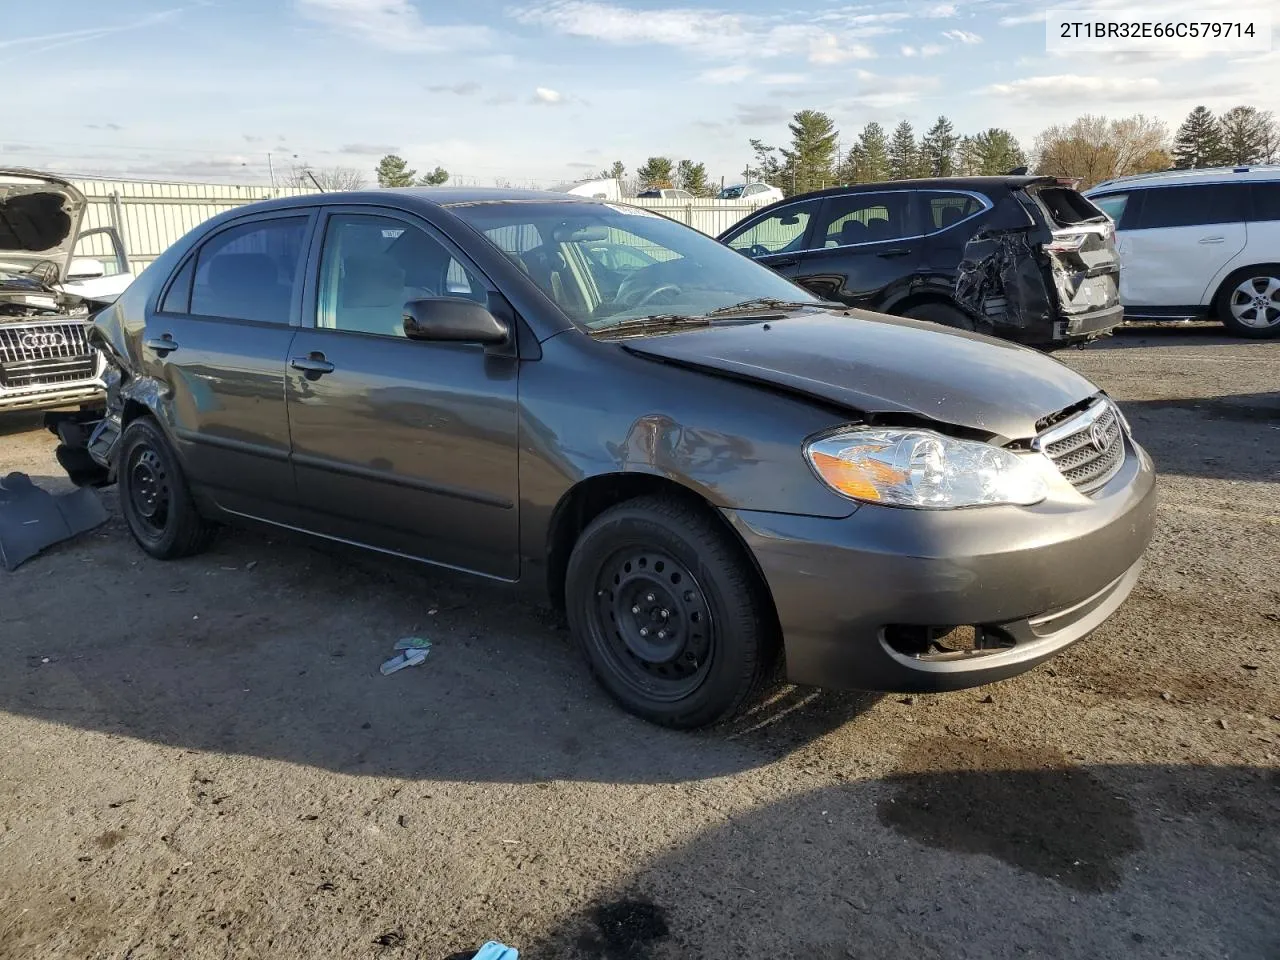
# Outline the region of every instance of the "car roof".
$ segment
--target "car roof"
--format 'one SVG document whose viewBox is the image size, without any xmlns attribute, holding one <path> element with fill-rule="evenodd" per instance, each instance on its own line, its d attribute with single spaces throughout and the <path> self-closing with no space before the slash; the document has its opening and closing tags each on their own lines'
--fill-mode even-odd
<svg viewBox="0 0 1280 960">
<path fill-rule="evenodd" d="M 389 199 L 399 198 L 412 204 L 425 204 L 444 208 L 470 204 L 538 201 L 560 203 L 600 203 L 598 199 L 550 191 L 503 188 L 459 187 L 406 187 L 402 188 L 383 188 L 354 191 L 333 191 L 317 194 L 282 197 L 258 202 L 252 205 L 255 210 L 283 209 L 328 204 L 384 203 Z M 236 211 L 243 212 L 247 207 L 238 207 Z"/>
<path fill-rule="evenodd" d="M 1280 165 L 1244 165 L 1236 167 L 1223 167 L 1167 170 L 1112 179 L 1095 185 L 1085 195 L 1093 195 L 1099 192 L 1118 189 L 1245 181 L 1267 181 L 1280 179 Z"/>
<path fill-rule="evenodd" d="M 1058 182 L 1055 177 L 1023 175 L 1003 175 L 997 176 L 945 177 L 909 179 L 863 183 L 833 187 L 791 197 L 788 202 L 815 197 L 838 196 L 859 192 L 891 190 L 971 190 L 981 192 L 996 190 L 1017 190 L 1032 184 L 1053 184 Z"/>
</svg>

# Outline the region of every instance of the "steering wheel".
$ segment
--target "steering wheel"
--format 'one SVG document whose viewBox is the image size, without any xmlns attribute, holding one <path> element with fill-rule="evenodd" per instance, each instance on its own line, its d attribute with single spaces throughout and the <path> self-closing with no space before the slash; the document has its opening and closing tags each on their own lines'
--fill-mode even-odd
<svg viewBox="0 0 1280 960">
<path fill-rule="evenodd" d="M 682 293 L 682 288 L 673 283 L 663 283 L 646 292 L 636 299 L 630 306 L 634 308 L 645 306 L 660 295 L 665 293 L 678 295 Z"/>
</svg>

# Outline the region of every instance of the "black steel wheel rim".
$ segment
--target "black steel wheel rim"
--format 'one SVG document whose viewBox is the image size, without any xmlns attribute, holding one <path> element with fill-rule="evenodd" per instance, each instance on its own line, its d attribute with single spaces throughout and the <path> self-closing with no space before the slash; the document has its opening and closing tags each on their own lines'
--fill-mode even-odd
<svg viewBox="0 0 1280 960">
<path fill-rule="evenodd" d="M 129 487 L 129 501 L 134 515 L 143 533 L 151 539 L 156 539 L 164 533 L 168 522 L 172 500 L 172 493 L 169 476 L 163 460 L 157 451 L 149 445 L 141 445 L 133 451 L 128 465 Z"/>
<path fill-rule="evenodd" d="M 604 561 L 597 575 L 595 597 L 590 609 L 593 641 L 619 678 L 645 697 L 666 702 L 677 701 L 691 695 L 706 679 L 715 648 L 715 627 L 708 598 L 686 565 L 664 550 L 635 545 L 617 550 Z"/>
</svg>

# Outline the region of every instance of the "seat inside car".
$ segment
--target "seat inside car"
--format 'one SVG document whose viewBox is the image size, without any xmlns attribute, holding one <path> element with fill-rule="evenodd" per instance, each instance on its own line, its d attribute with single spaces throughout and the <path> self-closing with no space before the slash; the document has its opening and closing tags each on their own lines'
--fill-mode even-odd
<svg viewBox="0 0 1280 960">
<path fill-rule="evenodd" d="M 403 305 L 406 300 L 405 271 L 393 258 L 385 254 L 357 255 L 352 254 L 342 260 L 342 279 L 335 319 L 337 329 L 387 335 L 403 335 Z"/>
<path fill-rule="evenodd" d="M 193 293 L 192 313 L 213 314 L 245 319 L 276 320 L 287 318 L 291 291 L 289 285 L 281 283 L 278 264 L 271 256 L 261 253 L 220 253 L 211 260 L 207 280 L 203 291 L 197 286 Z M 217 308 L 200 309 L 200 301 L 205 298 Z"/>
<path fill-rule="evenodd" d="M 843 224 L 840 231 L 838 244 L 843 246 L 863 243 L 869 241 L 869 231 L 867 225 L 856 219 L 850 219 Z"/>
</svg>

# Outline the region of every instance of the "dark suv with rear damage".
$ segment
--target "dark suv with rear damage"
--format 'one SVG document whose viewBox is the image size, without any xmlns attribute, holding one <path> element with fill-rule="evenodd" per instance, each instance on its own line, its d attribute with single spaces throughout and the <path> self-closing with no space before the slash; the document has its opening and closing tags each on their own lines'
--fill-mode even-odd
<svg viewBox="0 0 1280 960">
<path fill-rule="evenodd" d="M 802 195 L 763 208 L 722 234 L 719 240 L 822 296 L 852 306 L 994 335 L 1043 349 L 1052 349 L 1106 334 L 1123 321 L 1119 295 L 1119 263 L 1111 220 L 1069 184 L 1051 177 L 999 176 L 925 179 L 845 186 Z"/>
</svg>

